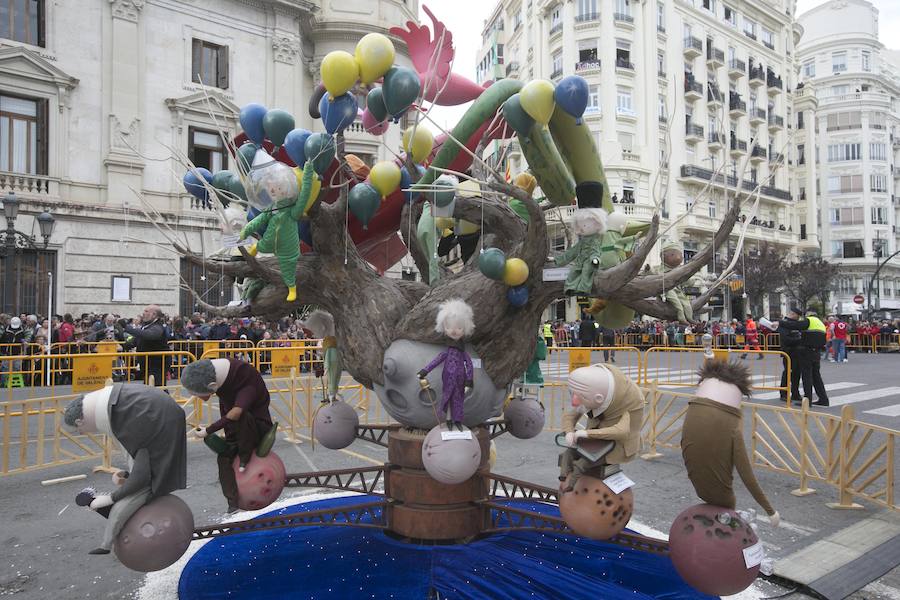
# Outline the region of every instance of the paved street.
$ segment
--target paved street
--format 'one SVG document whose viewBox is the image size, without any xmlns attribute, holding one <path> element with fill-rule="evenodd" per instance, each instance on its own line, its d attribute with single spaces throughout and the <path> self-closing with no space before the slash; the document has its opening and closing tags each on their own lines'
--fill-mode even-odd
<svg viewBox="0 0 900 600">
<path fill-rule="evenodd" d="M 87 484 L 109 489 L 108 475 L 89 473 L 94 463 L 83 463 L 11 476 L 0 480 L 0 511 L 6 517 L 0 538 L 4 551 L 0 564 L 0 594 L 22 599 L 67 598 L 142 598 L 149 600 L 164 599 L 177 575 L 154 575 L 149 578 L 152 585 L 144 591 L 145 577 L 122 568 L 112 556 L 90 556 L 85 553 L 97 544 L 103 519 L 74 504 L 74 494 Z M 863 501 L 863 511 L 837 511 L 826 508 L 825 503 L 838 499 L 833 487 L 825 484 L 813 485 L 817 493 L 801 499 L 789 494 L 797 486 L 796 478 L 757 468 L 759 480 L 782 517 L 785 525 L 775 530 L 763 520 L 758 527 L 768 553 L 777 560 L 884 509 Z M 849 364 L 823 364 L 823 376 L 833 391 L 832 402 L 852 403 L 862 419 L 897 429 L 899 418 L 891 411 L 900 405 L 900 391 L 891 375 L 900 365 L 900 355 L 851 355 Z M 662 448 L 663 457 L 650 461 L 639 459 L 625 466 L 627 474 L 637 482 L 635 515 L 632 526 L 640 531 L 665 533 L 677 513 L 697 501 L 685 475 L 679 451 Z M 495 472 L 549 486 L 557 485 L 556 449 L 552 432 L 546 431 L 534 440 L 521 441 L 508 435 L 497 438 L 498 458 Z M 313 450 L 308 442 L 295 446 L 280 440 L 275 448 L 291 473 L 377 464 L 386 460 L 386 449 L 358 440 L 345 451 Z M 197 525 L 219 521 L 225 502 L 218 489 L 214 457 L 202 444 L 189 444 L 189 489 L 178 494 L 193 508 Z M 851 598 L 895 600 L 900 597 L 900 572 L 894 571 Z M 789 591 L 761 582 L 745 599 L 772 596 Z M 86 480 L 43 487 L 41 480 L 83 473 L 87 474 Z M 545 370 L 549 383 L 562 381 L 565 374 L 552 357 Z M 738 508 L 758 508 L 738 483 Z M 769 357 L 754 367 L 764 370 L 767 378 L 779 364 Z M 305 490 L 294 490 L 283 497 L 313 492 Z M 766 397 L 761 402 L 777 404 L 777 400 Z M 591 360 L 602 360 L 602 355 L 595 352 Z M 673 382 L 674 374 L 659 372 Z M 840 406 L 824 410 L 838 414 Z M 624 355 L 617 360 L 628 369 Z"/>
</svg>

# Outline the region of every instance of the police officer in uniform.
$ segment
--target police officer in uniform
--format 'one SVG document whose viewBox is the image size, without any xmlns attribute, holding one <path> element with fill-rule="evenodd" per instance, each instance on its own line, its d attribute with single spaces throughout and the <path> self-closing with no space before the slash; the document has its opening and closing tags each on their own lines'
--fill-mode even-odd
<svg viewBox="0 0 900 600">
<path fill-rule="evenodd" d="M 791 358 L 793 370 L 791 380 L 791 394 L 793 402 L 800 403 L 799 383 L 802 378 L 805 397 L 812 399 L 812 392 L 814 388 L 818 399 L 814 404 L 828 407 L 829 401 L 820 372 L 821 349 L 824 347 L 826 339 L 826 326 L 811 310 L 805 319 L 798 307 L 791 307 L 786 318 L 779 321 L 779 330 L 782 334 L 782 340 L 789 339 L 786 351 Z M 785 379 L 784 373 L 782 379 L 783 383 Z"/>
</svg>

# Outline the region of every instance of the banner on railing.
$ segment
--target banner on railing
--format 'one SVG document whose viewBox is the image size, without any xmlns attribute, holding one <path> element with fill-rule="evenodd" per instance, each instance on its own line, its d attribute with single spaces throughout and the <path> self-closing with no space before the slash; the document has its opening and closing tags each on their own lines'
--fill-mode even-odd
<svg viewBox="0 0 900 600">
<path fill-rule="evenodd" d="M 291 370 L 298 367 L 303 348 L 271 348 L 271 368 L 273 377 L 291 377 Z"/>
<path fill-rule="evenodd" d="M 590 366 L 591 362 L 591 349 L 571 349 L 569 352 L 569 373 L 576 369 L 582 367 Z"/>
<path fill-rule="evenodd" d="M 72 392 L 87 392 L 97 390 L 103 388 L 107 379 L 112 378 L 113 357 L 108 356 L 85 355 L 73 357 L 72 362 L 73 366 L 72 387 Z"/>
</svg>

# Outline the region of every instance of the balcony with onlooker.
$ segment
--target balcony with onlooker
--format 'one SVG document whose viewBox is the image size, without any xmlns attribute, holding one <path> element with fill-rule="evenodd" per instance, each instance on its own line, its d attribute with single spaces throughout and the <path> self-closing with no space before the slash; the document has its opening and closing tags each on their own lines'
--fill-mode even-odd
<svg viewBox="0 0 900 600">
<path fill-rule="evenodd" d="M 747 107 L 746 102 L 742 100 L 740 94 L 734 92 L 730 92 L 729 99 L 729 114 L 733 117 L 747 116 Z"/>
</svg>

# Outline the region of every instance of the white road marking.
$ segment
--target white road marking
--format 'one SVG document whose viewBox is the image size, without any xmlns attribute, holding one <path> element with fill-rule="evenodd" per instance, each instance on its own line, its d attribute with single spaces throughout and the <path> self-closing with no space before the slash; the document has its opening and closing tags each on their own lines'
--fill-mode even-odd
<svg viewBox="0 0 900 600">
<path fill-rule="evenodd" d="M 840 406 L 846 404 L 850 404 L 867 400 L 876 399 L 889 396 L 900 395 L 900 387 L 887 387 L 873 390 L 869 390 L 836 397 L 830 397 L 830 402 L 831 406 Z"/>
<path fill-rule="evenodd" d="M 900 404 L 896 404 L 889 406 L 872 410 L 864 411 L 865 414 L 872 414 L 880 416 L 895 417 L 900 416 Z"/>
<path fill-rule="evenodd" d="M 293 446 L 310 467 L 311 471 L 317 471 L 318 469 L 305 452 L 297 445 L 293 445 Z"/>
<path fill-rule="evenodd" d="M 830 391 L 845 389 L 862 386 L 867 384 L 852 382 L 837 382 L 835 383 L 831 383 L 825 384 L 826 391 L 832 392 Z M 769 400 L 778 399 L 780 396 L 779 392 L 769 392 L 765 393 L 752 395 L 752 400 Z"/>
</svg>

